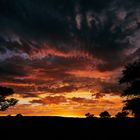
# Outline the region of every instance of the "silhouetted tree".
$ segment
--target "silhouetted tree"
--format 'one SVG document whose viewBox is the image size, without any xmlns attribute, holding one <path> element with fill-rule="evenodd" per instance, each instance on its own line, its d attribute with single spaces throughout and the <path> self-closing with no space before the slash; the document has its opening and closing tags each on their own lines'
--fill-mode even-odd
<svg viewBox="0 0 140 140">
<path fill-rule="evenodd" d="M 16 117 L 23 117 L 23 115 L 21 114 L 17 114 Z"/>
<path fill-rule="evenodd" d="M 101 119 L 102 118 L 110 118 L 112 116 L 106 111 L 102 112 L 100 114 Z"/>
<path fill-rule="evenodd" d="M 14 98 L 7 99 L 5 98 L 11 95 L 15 93 L 14 92 L 13 89 L 5 87 L 1 87 L 0 85 L 0 111 L 4 111 L 10 107 L 10 106 L 14 106 L 18 101 L 18 100 Z"/>
<path fill-rule="evenodd" d="M 129 112 L 125 111 L 121 111 L 123 112 L 119 112 L 115 115 L 116 117 L 117 118 L 126 118 L 128 116 Z"/>
<path fill-rule="evenodd" d="M 140 98 L 132 98 L 134 99 L 129 99 L 125 101 L 124 100 L 125 106 L 124 105 L 123 110 L 131 110 L 133 115 L 136 117 L 134 118 L 140 118 Z"/>
<path fill-rule="evenodd" d="M 14 94 L 14 92 L 12 88 L 2 87 L 0 87 L 0 94 L 3 98 L 4 97 Z"/>
<path fill-rule="evenodd" d="M 140 60 L 137 60 L 136 62 L 129 64 L 126 66 L 125 67 L 125 68 L 122 73 L 122 76 L 119 82 L 121 83 L 119 84 L 124 84 L 128 87 L 123 91 L 122 96 L 127 97 L 127 100 L 124 101 L 124 105 L 123 110 L 131 110 L 133 115 L 138 118 L 140 118 Z"/>
<path fill-rule="evenodd" d="M 85 114 L 86 118 L 93 118 L 94 116 L 94 114 L 87 113 Z"/>
</svg>

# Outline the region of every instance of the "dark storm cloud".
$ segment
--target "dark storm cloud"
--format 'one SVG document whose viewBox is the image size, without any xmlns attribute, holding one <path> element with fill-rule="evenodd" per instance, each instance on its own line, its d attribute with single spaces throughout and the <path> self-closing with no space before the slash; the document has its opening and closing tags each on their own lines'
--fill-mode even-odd
<svg viewBox="0 0 140 140">
<path fill-rule="evenodd" d="M 87 67 L 85 66 L 89 63 L 87 63 L 86 59 L 68 58 L 49 56 L 42 59 L 36 59 L 32 60 L 20 57 L 21 56 L 16 56 L 11 58 L 4 60 L 6 61 L 1 61 L 0 70 L 0 80 L 1 84 L 5 83 L 8 85 L 9 82 L 9 86 L 14 88 L 17 93 L 23 92 L 23 96 L 27 96 L 26 94 L 30 93 L 32 92 L 36 94 L 36 91 L 39 95 L 38 91 L 46 92 L 51 93 L 66 93 L 71 92 L 83 87 L 81 86 L 83 85 L 77 86 L 77 82 L 81 82 L 75 76 L 69 73 L 68 72 L 72 70 L 83 70 L 83 66 Z M 66 83 L 68 85 L 64 86 L 66 85 L 62 85 Z M 69 82 L 68 78 L 69 79 L 71 80 Z M 86 83 L 86 82 L 87 81 L 83 82 Z"/>
<path fill-rule="evenodd" d="M 96 91 L 97 89 L 104 94 L 117 93 L 117 95 L 120 90 L 120 87 L 115 85 L 117 85 L 117 83 L 111 83 L 104 81 L 102 81 L 102 79 L 91 77 L 93 78 L 85 77 L 79 77 L 74 74 L 68 73 L 72 70 L 87 70 L 86 65 L 87 67 L 88 61 L 88 60 L 81 58 L 83 59 L 72 58 L 54 57 L 53 55 L 53 59 L 49 56 L 40 60 L 38 59 L 32 60 L 28 59 L 24 59 L 20 57 L 12 57 L 12 59 L 8 59 L 2 62 L 1 61 L 0 72 L 1 77 L 0 81 L 1 83 L 6 82 L 8 82 L 10 87 L 13 87 L 17 93 L 23 92 L 21 96 L 26 97 L 28 97 L 28 92 L 31 97 L 33 96 L 29 93 L 31 93 L 35 95 L 38 94 L 47 93 L 51 93 L 55 94 L 60 93 L 69 93 L 80 89 L 87 90 L 94 90 Z"/>
<path fill-rule="evenodd" d="M 118 95 L 121 94 L 121 93 L 124 88 L 125 87 L 121 86 L 116 82 L 117 83 L 106 82 L 102 82 L 100 85 L 103 87 L 100 89 L 100 93 L 109 94 L 114 94 Z"/>
<path fill-rule="evenodd" d="M 1 25 L 1 30 L 4 32 L 3 30 L 6 30 L 8 32 L 12 31 L 25 37 L 41 38 L 42 39 L 44 37 L 54 37 L 62 34 L 63 36 L 66 32 L 66 22 L 67 22 L 64 16 L 65 16 L 66 12 L 61 11 L 63 10 L 65 10 L 66 1 L 62 1 L 58 2 L 59 1 L 54 1 L 50 0 L 44 1 L 34 0 L 36 1 L 28 0 L 18 0 L 20 1 L 12 0 L 14 1 L 8 0 L 3 0 L 0 2 L 1 8 L 1 16 L 2 20 Z M 70 2 L 67 2 L 67 6 L 69 3 Z M 70 4 L 69 6 L 66 7 L 70 7 Z"/>
<path fill-rule="evenodd" d="M 29 70 L 29 68 L 27 68 L 26 69 L 25 64 L 27 62 L 23 61 L 23 59 L 16 57 L 11 58 L 13 59 L 8 59 L 3 62 L 0 63 L 0 73 L 1 75 L 12 76 L 10 77 L 14 76 L 12 77 L 17 76 L 26 76 Z"/>
<path fill-rule="evenodd" d="M 51 0 L 43 1 L 35 0 L 34 2 L 30 0 L 18 0 L 20 1 L 12 0 L 14 1 L 8 0 L 2 0 L 1 3 L 1 18 L 3 22 L 1 22 L 1 29 L 5 34 L 11 32 L 19 33 L 20 34 L 27 38 L 32 37 L 36 34 L 35 38 L 38 39 L 42 38 L 46 39 L 47 38 L 56 39 L 62 36 L 64 42 L 64 37 L 69 37 L 70 33 L 72 33 L 76 36 L 82 37 L 86 40 L 91 41 L 96 38 L 97 40 L 100 39 L 105 41 L 109 43 L 109 40 L 116 39 L 120 34 L 122 26 L 120 25 L 122 22 L 125 27 L 124 31 L 128 29 L 129 25 L 127 22 L 128 20 L 132 22 L 136 19 L 131 19 L 137 14 L 136 10 L 131 8 L 131 4 L 138 7 L 138 2 L 130 0 L 126 0 L 126 2 L 122 2 L 117 0 L 113 3 L 111 0 L 104 1 L 96 0 L 80 0 L 76 2 L 72 0 L 67 1 L 65 0 Z M 81 28 L 79 32 L 76 26 L 77 24 L 75 18 L 77 14 L 82 14 L 81 24 Z M 121 10 L 125 10 L 123 12 L 127 12 L 125 17 L 124 13 L 121 14 Z M 91 22 L 91 29 L 87 23 L 86 22 Z M 114 32 L 113 34 L 110 30 L 112 26 Z M 106 40 L 104 35 L 108 35 L 108 40 Z M 12 21 L 15 25 L 19 26 L 12 26 Z M 122 32 L 121 37 L 126 33 Z M 123 20 L 123 18 L 125 18 L 125 24 Z M 107 17 L 109 19 L 102 19 Z"/>
<path fill-rule="evenodd" d="M 1 81 L 5 79 L 5 80 L 10 78 L 10 81 L 16 82 L 29 83 L 33 83 L 32 78 L 28 78 L 28 76 L 37 76 L 36 82 L 34 78 L 34 83 L 39 84 L 43 84 L 43 82 L 41 78 L 44 76 L 44 79 L 46 76 L 46 80 L 51 78 L 55 80 L 61 80 L 66 77 L 71 77 L 71 74 L 67 73 L 72 70 L 83 70 L 83 66 L 87 67 L 85 66 L 89 63 L 86 63 L 86 59 L 68 58 L 59 57 L 49 56 L 42 59 L 34 59 L 36 60 L 25 59 L 20 56 L 14 56 L 14 57 L 6 59 L 5 61 L 1 61 L 0 64 L 0 69 Z M 40 79 L 37 78 L 40 76 Z M 3 79 L 1 78 L 4 77 Z"/>
<path fill-rule="evenodd" d="M 42 47 L 42 41 L 47 41 L 54 46 L 50 46 L 55 48 L 61 52 L 68 52 L 75 49 L 89 53 L 95 57 L 102 60 L 104 62 L 98 66 L 97 66 L 99 70 L 103 71 L 112 70 L 122 65 L 126 59 L 125 51 L 132 46 L 130 39 L 133 35 L 139 28 L 140 21 L 139 16 L 139 9 L 140 5 L 138 1 L 127 0 L 123 1 L 119 0 L 112 1 L 112 0 L 103 1 L 99 0 L 80 0 L 76 1 L 72 0 L 67 1 L 65 0 L 51 0 L 43 1 L 35 0 L 34 2 L 30 0 L 18 0 L 20 1 L 12 0 L 2 0 L 0 3 L 1 8 L 0 12 L 1 24 L 0 22 L 1 37 L 1 41 L 8 40 L 10 41 L 4 45 L 0 46 L 2 52 L 6 51 L 5 47 L 6 48 L 15 50 L 12 53 L 20 52 L 18 50 L 23 52 L 30 53 L 36 51 Z M 12 38 L 16 42 L 10 42 Z M 116 57 L 118 59 L 112 59 L 112 57 Z M 79 47 L 79 42 L 81 42 Z M 133 46 L 136 44 L 134 42 Z M 73 44 L 72 46 L 69 44 Z"/>
</svg>

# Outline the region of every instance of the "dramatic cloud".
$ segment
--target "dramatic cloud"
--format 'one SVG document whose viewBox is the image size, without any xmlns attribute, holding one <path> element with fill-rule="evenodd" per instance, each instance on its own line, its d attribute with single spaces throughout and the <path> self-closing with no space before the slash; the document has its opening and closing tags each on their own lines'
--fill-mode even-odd
<svg viewBox="0 0 140 140">
<path fill-rule="evenodd" d="M 61 97 L 61 94 L 66 96 L 70 93 L 84 91 L 88 92 L 97 99 L 101 99 L 106 95 L 119 95 L 123 88 L 118 83 L 118 79 L 120 76 L 122 68 L 126 63 L 133 61 L 139 57 L 140 53 L 140 2 L 137 0 L 84 0 L 38 0 L 1 0 L 0 3 L 0 78 L 0 84 L 6 86 L 14 88 L 17 94 L 24 98 L 37 97 L 43 94 L 55 94 Z M 46 103 L 50 104 L 49 99 L 42 97 L 42 99 L 33 101 L 34 102 Z M 85 99 L 75 97 L 72 100 L 87 102 Z M 55 99 L 53 98 L 51 103 L 55 103 Z"/>
</svg>

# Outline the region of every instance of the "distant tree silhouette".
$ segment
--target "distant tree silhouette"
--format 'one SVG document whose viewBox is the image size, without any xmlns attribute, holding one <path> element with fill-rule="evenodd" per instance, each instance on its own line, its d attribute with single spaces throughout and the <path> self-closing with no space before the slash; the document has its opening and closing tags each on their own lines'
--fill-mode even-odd
<svg viewBox="0 0 140 140">
<path fill-rule="evenodd" d="M 21 114 L 17 114 L 16 117 L 23 117 L 23 115 Z"/>
<path fill-rule="evenodd" d="M 140 118 L 140 59 L 138 60 L 137 61 L 130 64 L 126 65 L 122 73 L 122 76 L 119 82 L 121 83 L 119 84 L 124 84 L 128 87 L 123 91 L 122 95 L 123 97 L 127 97 L 127 100 L 124 101 L 124 105 L 123 110 L 128 110 L 132 111 L 132 113 L 136 118 Z"/>
<path fill-rule="evenodd" d="M 101 119 L 102 118 L 110 118 L 112 116 L 106 111 L 102 112 L 100 114 Z"/>
<path fill-rule="evenodd" d="M 85 114 L 86 118 L 93 118 L 94 116 L 94 114 L 87 113 Z"/>
<path fill-rule="evenodd" d="M 0 85 L 0 111 L 4 111 L 10 107 L 10 106 L 14 106 L 18 101 L 18 100 L 14 98 L 7 99 L 5 98 L 11 95 L 15 93 L 14 92 L 13 89 L 5 87 L 1 87 Z"/>
<path fill-rule="evenodd" d="M 128 116 L 129 112 L 125 111 L 121 111 L 123 112 L 119 112 L 115 115 L 116 117 L 117 118 L 126 118 Z"/>
</svg>

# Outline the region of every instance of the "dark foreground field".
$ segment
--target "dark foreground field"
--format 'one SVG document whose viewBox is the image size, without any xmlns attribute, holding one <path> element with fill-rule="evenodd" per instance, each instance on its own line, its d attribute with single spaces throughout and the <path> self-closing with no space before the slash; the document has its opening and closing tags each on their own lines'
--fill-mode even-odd
<svg viewBox="0 0 140 140">
<path fill-rule="evenodd" d="M 113 118 L 111 119 L 83 118 L 73 118 L 53 117 L 0 117 L 0 133 L 11 139 L 15 137 L 24 138 L 24 139 L 29 137 L 27 136 L 37 137 L 35 138 L 42 139 L 50 139 L 48 140 L 57 139 L 64 139 L 66 140 L 71 139 L 69 140 L 81 139 L 90 140 L 109 139 L 113 140 L 118 139 L 122 139 L 126 140 L 131 138 L 133 140 L 137 139 L 139 140 L 140 138 L 140 121 L 132 118 L 118 119 Z"/>
</svg>

